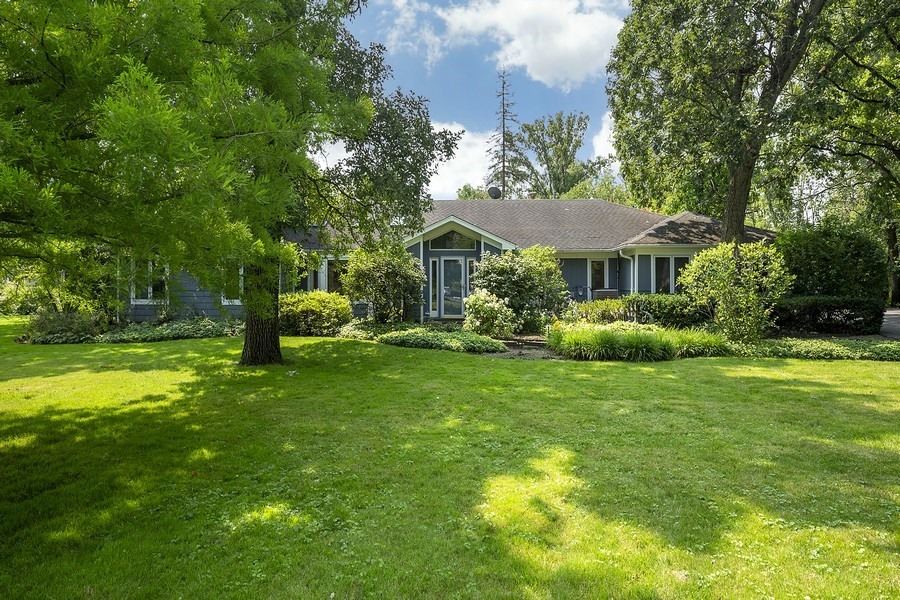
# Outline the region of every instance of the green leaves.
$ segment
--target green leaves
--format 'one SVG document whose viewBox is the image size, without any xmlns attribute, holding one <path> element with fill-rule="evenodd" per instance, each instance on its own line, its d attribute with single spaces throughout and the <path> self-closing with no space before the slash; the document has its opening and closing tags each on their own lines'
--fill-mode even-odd
<svg viewBox="0 0 900 600">
<path fill-rule="evenodd" d="M 714 322 L 730 340 L 753 341 L 760 339 L 772 325 L 772 312 L 774 303 L 789 290 L 793 277 L 787 270 L 783 256 L 774 246 L 760 242 L 738 246 L 732 243 L 724 243 L 697 254 L 681 273 L 681 282 L 685 292 L 697 306 L 712 312 Z"/>
</svg>

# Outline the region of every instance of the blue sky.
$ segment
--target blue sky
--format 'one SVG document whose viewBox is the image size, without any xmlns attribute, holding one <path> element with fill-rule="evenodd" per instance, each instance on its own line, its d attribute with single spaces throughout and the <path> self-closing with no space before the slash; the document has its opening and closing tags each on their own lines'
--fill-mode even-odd
<svg viewBox="0 0 900 600">
<path fill-rule="evenodd" d="M 609 135 L 611 126 L 605 92 L 605 68 L 623 18 L 629 11 L 627 0 L 371 0 L 349 27 L 362 43 L 379 42 L 387 47 L 387 62 L 393 67 L 393 86 L 416 92 L 430 100 L 431 117 L 436 126 L 466 131 L 453 160 L 443 165 L 429 188 L 435 199 L 454 198 L 456 189 L 465 183 L 480 184 L 487 169 L 487 139 L 497 125 L 497 71 L 505 66 L 508 71 L 520 122 L 528 122 L 561 111 L 586 113 L 591 119 L 582 154 L 584 158 L 612 153 Z"/>
</svg>

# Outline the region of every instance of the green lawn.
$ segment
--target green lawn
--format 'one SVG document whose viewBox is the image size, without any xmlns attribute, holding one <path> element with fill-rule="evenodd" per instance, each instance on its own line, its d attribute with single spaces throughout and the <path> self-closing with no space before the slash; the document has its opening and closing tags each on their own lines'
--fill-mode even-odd
<svg viewBox="0 0 900 600">
<path fill-rule="evenodd" d="M 307 598 L 406 597 L 463 598 L 899 597 L 900 587 L 900 363 L 701 359 L 649 364 L 518 361 L 332 339 L 284 338 L 288 366 L 236 368 L 241 340 L 221 339 L 127 345 L 27 346 L 12 344 L 16 321 L 0 321 L 0 597 L 99 598 Z"/>
</svg>

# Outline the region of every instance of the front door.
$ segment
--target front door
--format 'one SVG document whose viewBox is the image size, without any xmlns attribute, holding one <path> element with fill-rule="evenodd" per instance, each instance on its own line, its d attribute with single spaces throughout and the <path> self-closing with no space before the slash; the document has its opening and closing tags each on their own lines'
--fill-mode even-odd
<svg viewBox="0 0 900 600">
<path fill-rule="evenodd" d="M 465 291 L 464 264 L 464 258 L 444 257 L 441 260 L 441 314 L 443 318 L 463 317 Z"/>
</svg>

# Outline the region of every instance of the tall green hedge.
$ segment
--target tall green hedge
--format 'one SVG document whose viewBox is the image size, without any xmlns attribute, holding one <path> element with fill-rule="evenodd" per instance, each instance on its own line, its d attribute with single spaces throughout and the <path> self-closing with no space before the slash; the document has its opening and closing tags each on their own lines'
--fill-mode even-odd
<svg viewBox="0 0 900 600">
<path fill-rule="evenodd" d="M 775 243 L 784 256 L 787 269 L 795 277 L 791 290 L 792 294 L 798 296 L 824 296 L 874 299 L 885 303 L 888 293 L 888 261 L 885 249 L 872 235 L 854 226 L 841 223 L 834 219 L 827 219 L 817 225 L 781 233 Z"/>
</svg>

